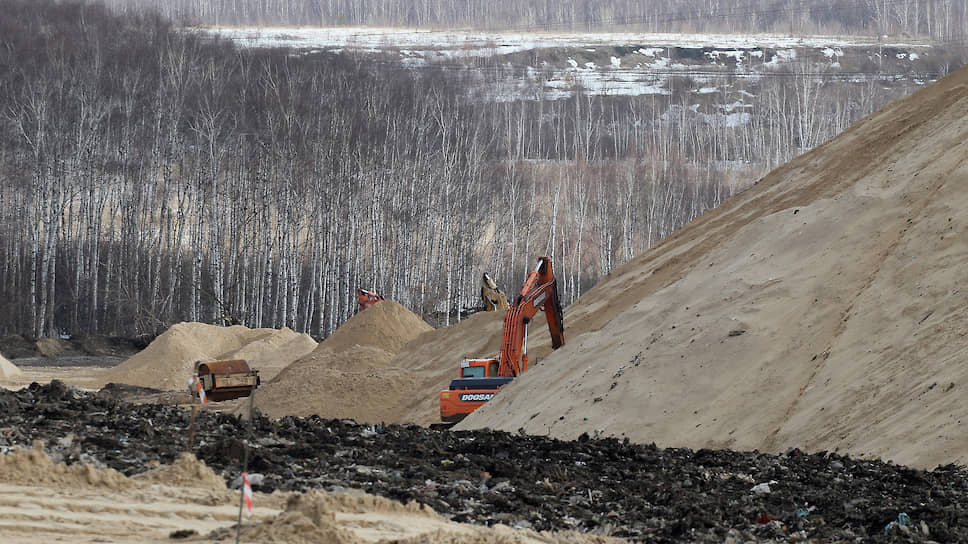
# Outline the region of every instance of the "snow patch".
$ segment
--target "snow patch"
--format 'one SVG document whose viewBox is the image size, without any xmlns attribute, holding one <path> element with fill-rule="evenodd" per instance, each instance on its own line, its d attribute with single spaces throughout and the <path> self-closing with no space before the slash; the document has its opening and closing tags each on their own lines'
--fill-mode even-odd
<svg viewBox="0 0 968 544">
<path fill-rule="evenodd" d="M 791 61 L 797 58 L 797 53 L 795 49 L 781 49 L 776 51 L 776 52 L 771 59 L 764 64 L 771 65 L 777 65 L 783 62 Z"/>
<path fill-rule="evenodd" d="M 717 60 L 721 57 L 732 58 L 738 63 L 742 63 L 747 52 L 743 50 L 715 50 L 705 53 L 711 59 Z"/>
<path fill-rule="evenodd" d="M 660 53 L 665 49 L 661 48 L 639 48 L 636 52 L 645 56 L 651 57 L 655 57 L 659 53 Z"/>
</svg>

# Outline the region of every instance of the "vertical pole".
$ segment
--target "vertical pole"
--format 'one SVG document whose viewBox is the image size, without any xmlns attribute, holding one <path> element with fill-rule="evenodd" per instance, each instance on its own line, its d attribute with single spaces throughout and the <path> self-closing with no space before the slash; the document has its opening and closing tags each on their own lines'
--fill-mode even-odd
<svg viewBox="0 0 968 544">
<path fill-rule="evenodd" d="M 190 426 L 190 430 L 187 451 L 190 453 L 193 447 L 195 432 L 195 425 L 197 409 L 197 404 L 193 403 L 191 407 Z"/>
<path fill-rule="evenodd" d="M 254 397 L 255 387 L 253 387 L 249 396 L 249 408 L 248 435 L 243 441 L 243 457 L 242 474 L 246 474 L 249 454 L 248 449 L 248 440 L 252 438 L 253 427 Z M 241 528 L 245 489 L 245 479 L 243 476 L 240 486 L 240 497 L 236 538 L 236 544 L 239 544 Z"/>
</svg>

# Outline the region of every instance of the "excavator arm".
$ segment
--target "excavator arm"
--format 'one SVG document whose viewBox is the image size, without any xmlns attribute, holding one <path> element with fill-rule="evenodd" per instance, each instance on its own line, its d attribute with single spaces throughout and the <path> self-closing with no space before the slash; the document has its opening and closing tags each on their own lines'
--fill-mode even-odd
<svg viewBox="0 0 968 544">
<path fill-rule="evenodd" d="M 498 375 L 504 377 L 513 377 L 526 370 L 528 365 L 527 350 L 527 333 L 528 325 L 535 314 L 540 310 L 544 310 L 552 341 L 552 346 L 555 350 L 564 344 L 562 307 L 561 307 L 551 258 L 541 256 L 535 269 L 529 274 L 506 314 L 504 324 L 504 333 Z"/>
</svg>

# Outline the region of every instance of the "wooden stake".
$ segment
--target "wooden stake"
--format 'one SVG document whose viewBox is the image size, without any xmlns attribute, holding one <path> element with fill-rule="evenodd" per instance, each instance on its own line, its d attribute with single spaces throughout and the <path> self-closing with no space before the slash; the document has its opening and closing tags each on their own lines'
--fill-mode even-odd
<svg viewBox="0 0 968 544">
<path fill-rule="evenodd" d="M 190 453 L 193 447 L 195 432 L 195 425 L 197 409 L 197 404 L 193 403 L 191 407 L 190 426 L 189 438 L 188 443 L 187 451 Z"/>
<path fill-rule="evenodd" d="M 249 408 L 248 435 L 243 441 L 243 459 L 242 474 L 246 474 L 249 455 L 247 440 L 251 439 L 253 432 L 254 395 L 256 387 L 253 387 L 249 396 Z M 245 483 L 243 478 L 240 484 L 240 497 L 237 528 L 236 539 L 236 544 L 240 543 L 240 537 L 244 499 L 244 493 Z"/>
</svg>

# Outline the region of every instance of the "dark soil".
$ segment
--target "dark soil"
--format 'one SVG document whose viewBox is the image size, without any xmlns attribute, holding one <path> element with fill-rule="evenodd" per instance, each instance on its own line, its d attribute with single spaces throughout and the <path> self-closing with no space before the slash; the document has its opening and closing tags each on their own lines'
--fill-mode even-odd
<svg viewBox="0 0 968 544">
<path fill-rule="evenodd" d="M 35 340 L 16 334 L 0 337 L 0 354 L 20 366 L 42 365 L 69 366 L 113 366 L 132 356 L 147 346 L 151 339 L 97 336 L 76 336 L 68 338 L 46 339 Z"/>
<path fill-rule="evenodd" d="M 348 420 L 326 420 L 315 417 L 272 420 L 259 416 L 253 421 L 248 471 L 262 476 L 256 491 L 355 488 L 405 502 L 416 500 L 457 521 L 484 524 L 502 523 L 541 530 L 566 529 L 615 535 L 648 542 L 839 541 L 925 541 L 958 542 L 968 540 L 968 474 L 963 467 L 946 466 L 927 471 L 826 453 L 806 455 L 795 449 L 782 456 L 748 452 L 656 448 L 609 439 L 582 439 L 572 442 L 499 432 L 435 431 L 415 426 L 364 426 Z M 93 395 L 54 382 L 45 386 L 35 384 L 16 392 L 0 389 L 0 446 L 30 445 L 33 440 L 44 440 L 54 460 L 99 462 L 130 475 L 147 469 L 151 460 L 169 461 L 187 448 L 189 411 L 173 406 L 123 403 L 116 389 Z M 195 454 L 231 482 L 239 473 L 249 427 L 248 420 L 202 410 L 197 419 Z"/>
</svg>

